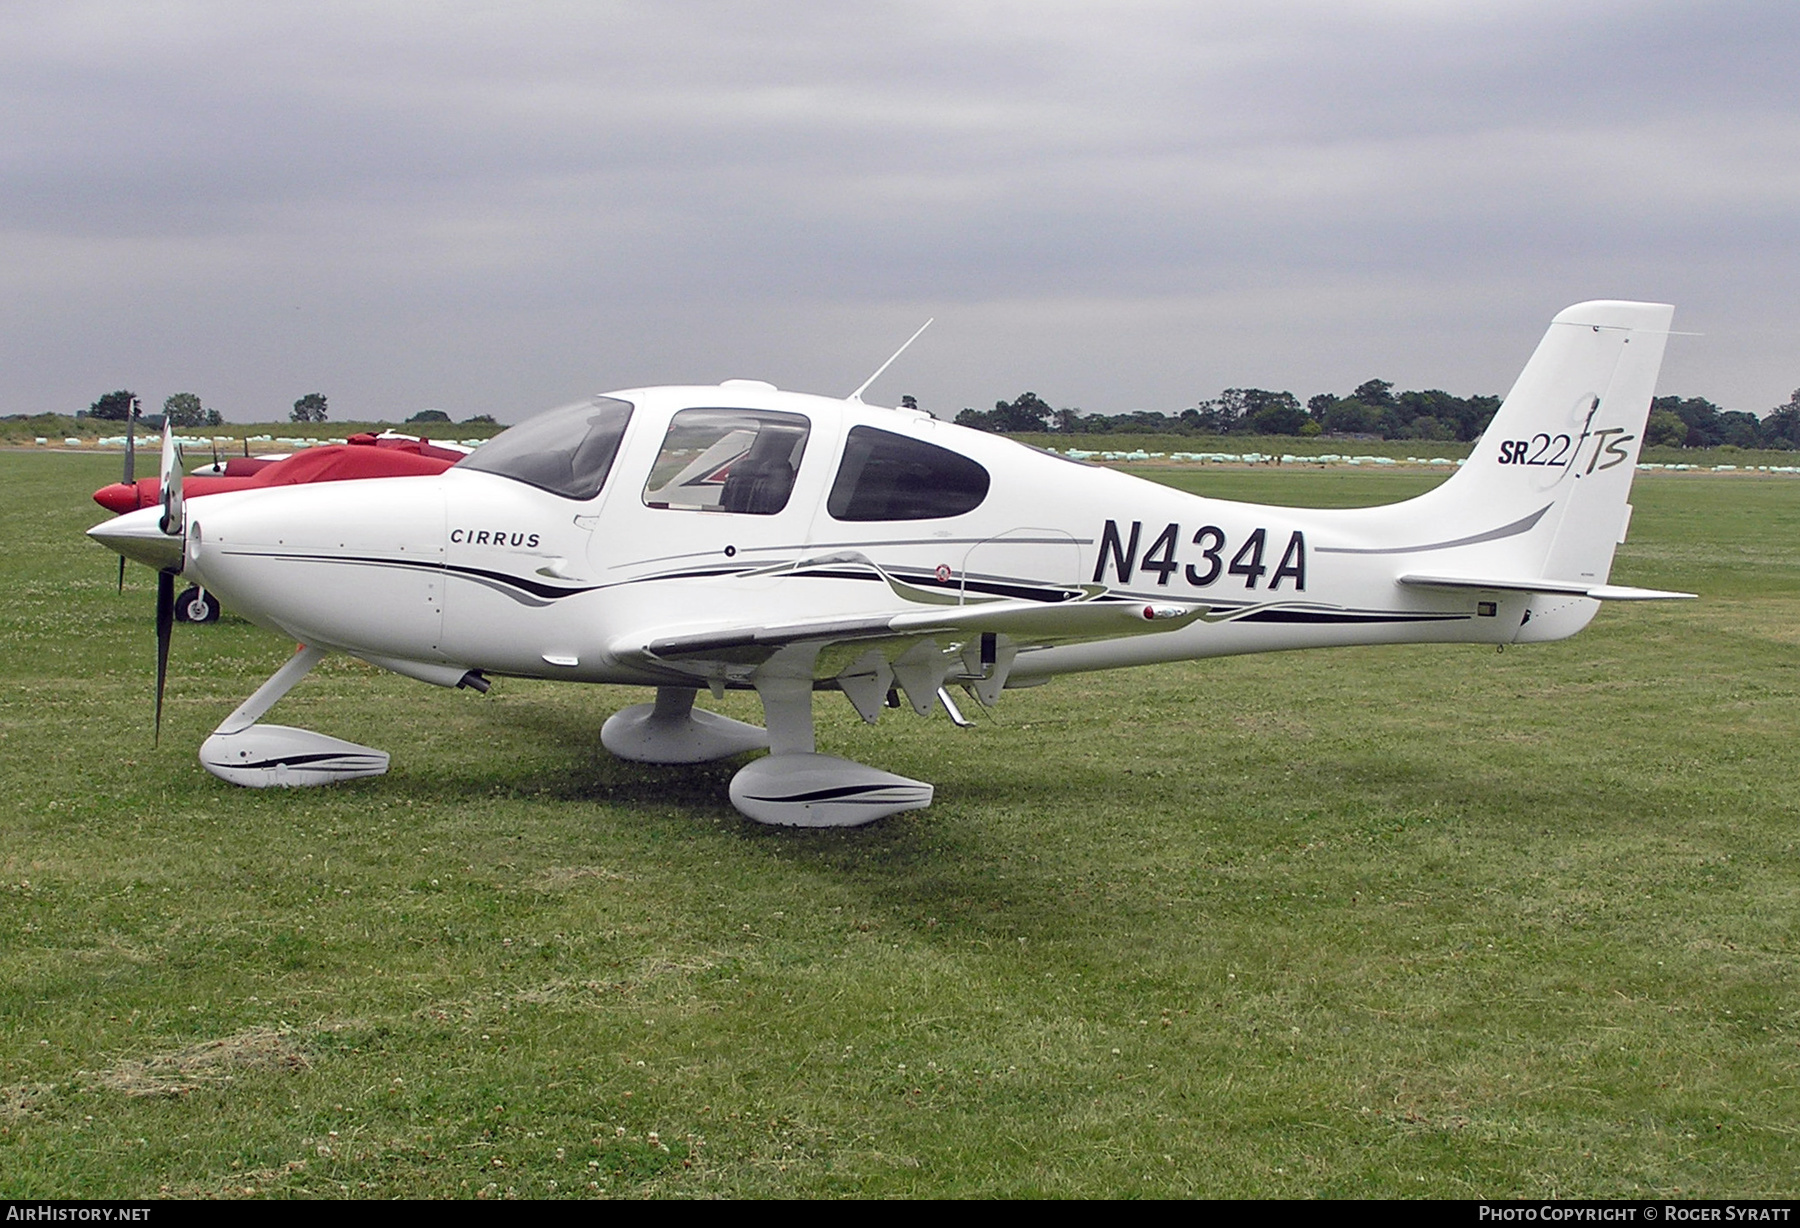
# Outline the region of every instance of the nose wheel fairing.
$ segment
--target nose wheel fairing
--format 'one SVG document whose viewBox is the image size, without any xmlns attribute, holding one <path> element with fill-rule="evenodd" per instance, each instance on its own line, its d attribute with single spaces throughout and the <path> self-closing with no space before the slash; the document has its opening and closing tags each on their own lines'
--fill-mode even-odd
<svg viewBox="0 0 1800 1228">
<path fill-rule="evenodd" d="M 198 758 L 207 771 L 231 783 L 247 787 L 290 787 L 324 785 L 344 780 L 384 774 L 390 765 L 388 753 L 309 730 L 279 725 L 254 724 L 233 734 L 213 734 L 203 744 Z"/>
<path fill-rule="evenodd" d="M 326 654 L 318 647 L 304 647 L 217 727 L 202 745 L 198 759 L 206 770 L 228 782 L 246 787 L 284 787 L 313 786 L 386 773 L 389 765 L 388 753 L 304 729 L 256 723 L 267 711 L 310 672 Z"/>
</svg>

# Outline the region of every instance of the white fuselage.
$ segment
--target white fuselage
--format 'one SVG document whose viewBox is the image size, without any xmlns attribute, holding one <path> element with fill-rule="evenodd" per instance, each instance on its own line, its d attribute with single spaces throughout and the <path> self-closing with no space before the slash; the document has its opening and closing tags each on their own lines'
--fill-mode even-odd
<svg viewBox="0 0 1800 1228">
<path fill-rule="evenodd" d="M 821 568 L 803 578 L 769 568 L 841 553 L 859 553 L 896 576 L 963 602 L 1104 586 L 1115 596 L 1206 605 L 1219 616 L 1166 634 L 1025 650 L 1013 677 L 1274 649 L 1407 641 L 1511 641 L 1529 596 L 1404 588 L 1395 579 L 1428 556 L 1436 527 L 1387 508 L 1317 511 L 1206 499 L 914 414 L 755 388 L 662 388 L 616 394 L 634 407 L 603 490 L 587 500 L 562 497 L 509 477 L 457 467 L 439 476 L 286 487 L 211 496 L 191 502 L 185 574 L 220 595 L 229 608 L 299 640 L 366 657 L 450 670 L 600 682 L 656 684 L 669 676 L 614 654 L 614 646 L 642 638 L 829 616 L 858 617 L 912 608 L 886 584 Z M 677 410 L 722 404 L 804 415 L 811 429 L 786 506 L 771 515 L 650 505 L 646 480 Z M 982 465 L 993 480 L 979 507 L 948 518 L 845 521 L 826 506 L 849 427 L 866 424 L 936 444 Z"/>
</svg>

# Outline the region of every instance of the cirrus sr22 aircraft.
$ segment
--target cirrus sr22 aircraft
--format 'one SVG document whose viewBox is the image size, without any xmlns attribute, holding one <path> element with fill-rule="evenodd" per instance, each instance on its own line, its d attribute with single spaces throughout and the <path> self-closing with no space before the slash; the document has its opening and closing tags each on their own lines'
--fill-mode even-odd
<svg viewBox="0 0 1800 1228">
<path fill-rule="evenodd" d="M 1261 651 L 1400 642 L 1526 643 L 1565 639 L 1589 623 L 1602 601 L 1688 596 L 1609 584 L 1610 563 L 1629 522 L 1628 493 L 1673 310 L 1664 304 L 1584 302 L 1558 315 L 1467 462 L 1443 485 L 1402 504 L 1350 510 L 1298 510 L 1206 499 L 909 412 L 789 392 L 755 381 L 619 391 L 530 418 L 439 475 L 243 490 L 184 501 L 173 447 L 165 437 L 162 503 L 95 527 L 92 537 L 159 571 L 159 709 L 175 575 L 305 646 L 206 739 L 199 756 L 207 770 L 241 786 L 312 785 L 385 772 L 387 753 L 260 718 L 327 653 L 340 652 L 429 683 L 485 690 L 492 675 L 655 687 L 655 700 L 616 712 L 601 729 L 604 746 L 623 758 L 661 764 L 703 762 L 768 748 L 731 779 L 731 802 L 752 820 L 798 826 L 852 825 L 931 803 L 932 785 L 814 751 L 814 695 L 838 691 L 869 723 L 900 702 L 963 722 L 952 686 L 984 705 L 1058 674 Z M 755 690 L 766 728 L 695 707 L 698 691 Z"/>
</svg>

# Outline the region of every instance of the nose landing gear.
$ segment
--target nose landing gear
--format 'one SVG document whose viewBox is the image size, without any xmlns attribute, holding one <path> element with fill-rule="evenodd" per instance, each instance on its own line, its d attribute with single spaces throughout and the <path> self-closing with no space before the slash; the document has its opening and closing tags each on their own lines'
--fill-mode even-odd
<svg viewBox="0 0 1800 1228">
<path fill-rule="evenodd" d="M 177 622 L 203 624 L 215 622 L 220 617 L 221 607 L 217 597 L 202 588 L 196 586 L 187 588 L 175 601 L 174 616 Z"/>
</svg>

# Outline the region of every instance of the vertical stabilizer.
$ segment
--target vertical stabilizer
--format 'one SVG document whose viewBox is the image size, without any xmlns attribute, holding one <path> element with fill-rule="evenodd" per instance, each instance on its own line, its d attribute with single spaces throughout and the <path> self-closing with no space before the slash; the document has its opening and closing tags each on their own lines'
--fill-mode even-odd
<svg viewBox="0 0 1800 1228">
<path fill-rule="evenodd" d="M 1559 313 L 1462 469 L 1443 485 L 1410 505 L 1447 529 L 1491 537 L 1491 543 L 1478 548 L 1481 574 L 1552 580 L 1581 585 L 1604 586 L 1628 517 L 1628 497 L 1673 312 L 1668 304 L 1594 300 Z M 1499 525 L 1519 530 L 1491 533 Z"/>
</svg>

